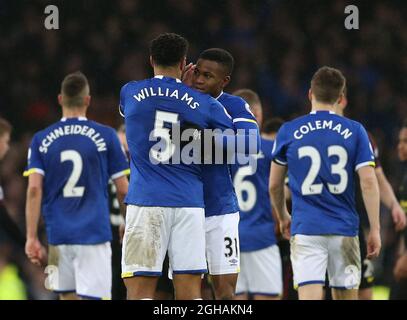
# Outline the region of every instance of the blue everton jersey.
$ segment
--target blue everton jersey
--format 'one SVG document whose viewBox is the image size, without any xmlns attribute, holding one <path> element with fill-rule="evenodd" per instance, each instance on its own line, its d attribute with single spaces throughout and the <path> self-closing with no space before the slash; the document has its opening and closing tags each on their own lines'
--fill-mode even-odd
<svg viewBox="0 0 407 320">
<path fill-rule="evenodd" d="M 230 165 L 226 164 L 215 164 L 211 165 L 203 165 L 203 172 L 204 192 L 205 200 L 205 217 L 233 213 L 238 211 L 238 204 L 231 177 L 230 169 Z M 249 108 L 247 102 L 240 97 L 222 92 L 220 96 L 217 99 L 224 107 L 233 120 L 235 129 L 238 122 L 246 122 L 253 123 L 257 128 L 257 123 Z"/>
<path fill-rule="evenodd" d="M 314 112 L 286 123 L 279 130 L 273 154 L 273 160 L 282 165 L 288 165 L 289 185 L 292 192 L 292 234 L 320 235 L 327 234 L 350 236 L 357 236 L 359 220 L 355 207 L 355 191 L 354 180 L 356 172 L 359 168 L 368 165 L 374 166 L 374 155 L 366 132 L 361 124 L 327 111 Z"/>
<path fill-rule="evenodd" d="M 125 203 L 142 206 L 182 207 L 204 207 L 202 175 L 202 166 L 198 164 L 172 161 L 177 153 L 172 140 L 171 130 L 175 124 L 189 123 L 198 128 L 225 129 L 233 127 L 232 121 L 220 103 L 208 95 L 198 92 L 183 84 L 180 80 L 168 77 L 158 76 L 147 80 L 129 82 L 122 88 L 121 93 L 120 109 L 125 118 L 127 138 L 131 160 L 131 171 L 129 191 Z M 157 144 L 161 144 L 161 148 L 156 149 Z"/>
<path fill-rule="evenodd" d="M 108 189 L 108 182 L 110 178 L 115 179 L 128 173 L 128 163 L 115 131 L 111 128 L 83 118 L 64 118 L 58 122 L 35 134 L 32 140 L 29 151 L 27 171 L 23 174 L 27 176 L 34 172 L 44 175 L 43 186 L 42 213 L 44 218 L 49 243 L 54 245 L 67 244 L 96 244 L 111 241 L 111 230 L 109 216 Z"/>
<path fill-rule="evenodd" d="M 270 246 L 276 244 L 276 240 L 269 194 L 269 179 L 272 156 L 273 141 L 261 138 L 261 148 L 259 154 L 251 156 L 252 159 L 246 164 L 238 164 L 232 165 L 232 173 L 234 185 L 238 200 L 240 211 L 239 233 L 240 243 L 240 251 L 245 252 L 259 250 Z"/>
</svg>

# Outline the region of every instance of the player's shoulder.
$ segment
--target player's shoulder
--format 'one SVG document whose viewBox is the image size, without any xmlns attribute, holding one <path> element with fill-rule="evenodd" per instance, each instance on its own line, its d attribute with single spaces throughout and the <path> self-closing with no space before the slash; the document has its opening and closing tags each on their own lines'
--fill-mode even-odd
<svg viewBox="0 0 407 320">
<path fill-rule="evenodd" d="M 87 125 L 94 128 L 95 129 L 97 129 L 103 132 L 105 132 L 109 134 L 115 133 L 115 131 L 111 126 L 104 124 L 101 123 L 93 120 L 87 120 L 86 122 L 86 126 Z"/>
<path fill-rule="evenodd" d="M 247 103 L 242 97 L 225 92 L 224 92 L 220 95 L 219 100 L 222 101 L 226 101 L 231 102 L 238 105 L 244 105 Z"/>
<path fill-rule="evenodd" d="M 124 84 L 121 88 L 121 93 L 126 93 L 127 91 L 140 85 L 140 83 L 144 81 L 145 80 L 138 80 L 140 81 L 133 80 Z"/>
<path fill-rule="evenodd" d="M 47 135 L 58 127 L 64 124 L 63 123 L 61 120 L 60 120 L 51 124 L 43 129 L 40 130 L 34 133 L 33 138 L 34 139 L 36 138 L 40 139 L 45 136 Z"/>
<path fill-rule="evenodd" d="M 350 127 L 355 130 L 365 130 L 363 124 L 355 120 L 342 116 L 337 115 L 340 119 Z"/>
</svg>

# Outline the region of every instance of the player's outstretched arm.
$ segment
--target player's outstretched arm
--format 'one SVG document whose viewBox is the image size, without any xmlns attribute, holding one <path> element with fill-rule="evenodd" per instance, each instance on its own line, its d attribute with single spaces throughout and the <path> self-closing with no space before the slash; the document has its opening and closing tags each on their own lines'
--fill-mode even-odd
<svg viewBox="0 0 407 320">
<path fill-rule="evenodd" d="M 369 166 L 362 166 L 358 171 L 363 199 L 368 216 L 370 225 L 370 229 L 368 238 L 367 249 L 367 258 L 371 259 L 376 257 L 379 255 L 381 247 L 380 230 L 379 209 L 380 211 L 380 198 L 378 182 L 376 176 L 374 167 Z"/>
<path fill-rule="evenodd" d="M 29 177 L 27 190 L 26 209 L 26 237 L 25 252 L 30 261 L 36 265 L 40 265 L 44 259 L 45 251 L 40 242 L 38 238 L 38 225 L 41 212 L 41 206 L 43 189 L 43 177 L 41 174 L 33 172 Z"/>
<path fill-rule="evenodd" d="M 287 171 L 287 167 L 278 164 L 272 161 L 271 167 L 269 185 L 269 191 L 272 202 L 275 209 L 280 226 L 280 230 L 284 238 L 289 239 L 290 237 L 290 230 L 291 218 L 289 214 L 287 209 L 285 196 L 284 189 L 284 182 Z"/>
<path fill-rule="evenodd" d="M 380 193 L 380 200 L 391 212 L 396 231 L 402 231 L 406 226 L 406 215 L 400 205 L 394 193 L 393 189 L 388 180 L 382 168 L 383 167 L 376 167 L 375 171 L 378 181 Z"/>
</svg>

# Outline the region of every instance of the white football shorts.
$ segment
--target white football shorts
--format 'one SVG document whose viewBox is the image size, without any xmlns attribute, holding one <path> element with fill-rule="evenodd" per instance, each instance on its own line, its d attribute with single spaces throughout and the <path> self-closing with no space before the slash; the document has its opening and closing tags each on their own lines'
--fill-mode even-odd
<svg viewBox="0 0 407 320">
<path fill-rule="evenodd" d="M 181 208 L 159 207 L 144 207 L 132 205 L 127 205 L 125 233 L 123 241 L 122 254 L 122 278 L 126 278 L 136 276 L 161 276 L 163 264 L 167 250 L 168 252 L 170 266 L 175 274 L 202 274 L 207 272 L 205 253 L 205 232 L 204 228 L 205 218 L 203 208 Z"/>
<path fill-rule="evenodd" d="M 290 241 L 291 259 L 294 276 L 294 286 L 299 286 L 316 283 L 325 284 L 325 279 L 326 271 L 328 271 L 329 282 L 331 288 L 340 289 L 358 289 L 361 279 L 361 263 L 359 241 L 357 236 L 353 237 L 340 236 L 336 235 L 320 235 L 322 236 L 296 234 L 292 237 Z"/>
<path fill-rule="evenodd" d="M 282 295 L 283 288 L 282 271 L 282 263 L 279 248 L 276 244 L 262 249 L 249 252 L 241 252 L 241 269 L 238 278 L 236 288 L 236 295 L 247 293 L 251 295 L 261 295 L 277 297 Z"/>
<path fill-rule="evenodd" d="M 205 217 L 206 241 L 206 256 L 208 264 L 209 272 L 212 275 L 234 274 L 240 272 L 240 252 L 238 226 L 240 217 L 238 212 L 235 213 Z"/>
<path fill-rule="evenodd" d="M 46 281 L 46 287 L 51 290 L 57 293 L 76 293 L 79 297 L 87 299 L 111 299 L 112 272 L 111 268 L 111 246 L 110 242 L 93 245 L 49 245 L 48 265 L 45 271 L 48 275 Z"/>
</svg>

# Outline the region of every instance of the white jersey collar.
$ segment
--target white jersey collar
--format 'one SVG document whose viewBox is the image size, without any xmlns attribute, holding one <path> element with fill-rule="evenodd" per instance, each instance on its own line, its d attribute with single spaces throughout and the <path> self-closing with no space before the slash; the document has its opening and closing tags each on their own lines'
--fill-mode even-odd
<svg viewBox="0 0 407 320">
<path fill-rule="evenodd" d="M 80 116 L 82 117 L 73 117 L 68 119 L 76 119 L 80 121 L 86 121 L 87 119 L 88 118 L 84 117 Z M 65 122 L 68 118 L 64 117 L 59 121 Z"/>
<path fill-rule="evenodd" d="M 215 99 L 217 100 L 222 96 L 224 92 L 222 90 L 221 92 Z"/>
<path fill-rule="evenodd" d="M 329 110 L 317 110 L 319 111 L 313 110 L 315 111 L 311 111 L 310 114 L 314 114 L 314 115 L 318 112 L 326 112 Z M 329 111 L 329 114 L 337 114 L 333 111 Z"/>
<path fill-rule="evenodd" d="M 166 76 L 162 75 L 158 75 L 154 76 L 154 78 L 162 79 Z M 168 77 L 169 78 L 175 79 L 177 83 L 181 83 L 182 81 L 180 79 L 176 78 Z"/>
</svg>

